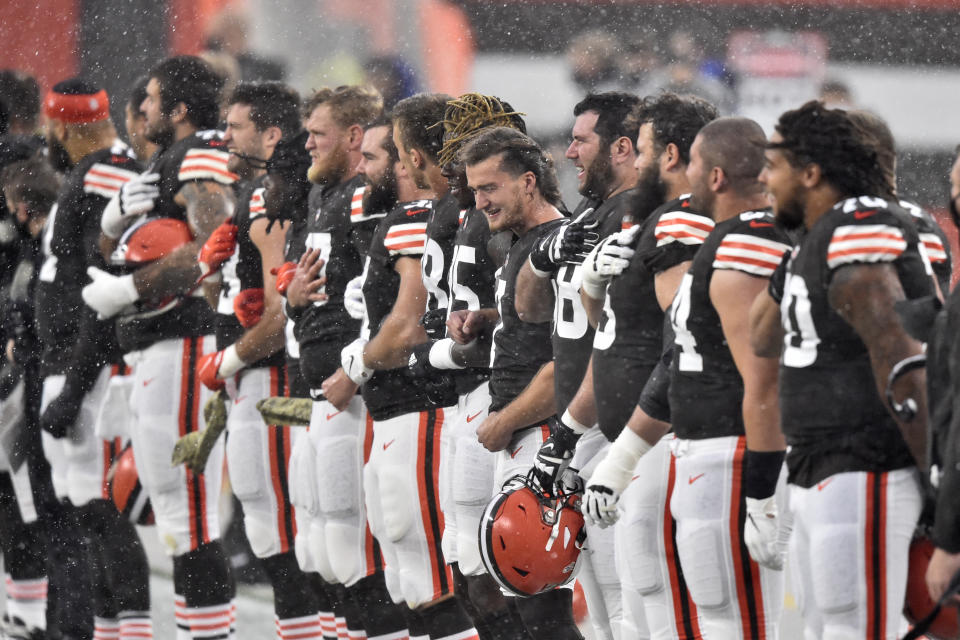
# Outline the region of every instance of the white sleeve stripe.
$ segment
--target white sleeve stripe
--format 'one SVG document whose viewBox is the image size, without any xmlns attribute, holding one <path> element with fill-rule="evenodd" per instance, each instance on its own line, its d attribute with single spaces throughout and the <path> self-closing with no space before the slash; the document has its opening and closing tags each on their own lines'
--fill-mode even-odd
<svg viewBox="0 0 960 640">
<path fill-rule="evenodd" d="M 931 261 L 938 262 L 944 262 L 947 258 L 946 250 L 941 240 L 936 234 L 930 233 L 921 233 L 919 236 L 926 250 Z"/>
<path fill-rule="evenodd" d="M 210 149 L 202 149 L 198 148 L 188 150 L 184 157 L 183 163 L 186 163 L 196 159 L 207 160 L 211 160 L 215 162 L 221 162 L 226 165 L 230 156 L 229 152 Z"/>
<path fill-rule="evenodd" d="M 85 180 L 84 183 L 84 192 L 102 196 L 109 199 L 118 194 L 120 190 L 119 187 L 114 187 L 110 185 L 106 185 Z"/>
<path fill-rule="evenodd" d="M 745 234 L 737 234 L 731 233 L 724 237 L 717 251 L 722 251 L 726 248 L 731 249 L 742 249 L 769 254 L 775 256 L 779 259 L 789 249 L 788 245 L 776 241 Z"/>
<path fill-rule="evenodd" d="M 87 172 L 88 176 L 92 175 L 101 178 L 121 181 L 123 183 L 139 175 L 137 172 L 129 171 L 101 163 L 94 163 Z"/>
<path fill-rule="evenodd" d="M 779 260 L 772 260 L 766 257 L 760 259 L 744 256 L 722 255 L 718 253 L 715 257 L 713 268 L 716 269 L 739 270 L 749 274 L 764 277 L 770 277 L 779 264 Z"/>
<path fill-rule="evenodd" d="M 404 224 L 393 224 L 388 232 L 387 237 L 398 234 L 413 233 L 424 233 L 428 225 L 425 223 L 406 223 Z"/>
<path fill-rule="evenodd" d="M 711 231 L 714 226 L 713 221 L 705 217 L 682 212 L 669 212 L 660 216 L 657 225 L 658 228 L 664 225 L 678 224 L 682 224 L 701 229 L 707 232 Z"/>
<path fill-rule="evenodd" d="M 866 238 L 854 239 L 842 241 L 836 241 L 831 242 L 828 248 L 828 253 L 848 251 L 864 248 L 881 247 L 885 248 L 896 249 L 901 252 L 906 248 L 907 244 L 905 240 L 901 239 L 895 239 L 884 237 L 868 237 Z"/>
<path fill-rule="evenodd" d="M 187 169 L 182 167 L 178 175 L 179 181 L 210 179 L 229 184 L 237 180 L 236 174 L 214 167 L 206 166 L 200 166 Z"/>
</svg>

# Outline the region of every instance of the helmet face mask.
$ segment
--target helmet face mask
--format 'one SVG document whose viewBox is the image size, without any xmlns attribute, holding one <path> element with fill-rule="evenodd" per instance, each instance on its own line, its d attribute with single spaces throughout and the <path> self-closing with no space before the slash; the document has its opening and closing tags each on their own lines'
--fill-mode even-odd
<svg viewBox="0 0 960 640">
<path fill-rule="evenodd" d="M 572 580 L 586 535 L 583 518 L 579 511 L 580 493 L 562 493 L 548 498 L 535 489 L 529 477 L 516 476 L 509 481 L 487 506 L 479 530 L 481 555 L 486 568 L 502 588 L 519 596 L 531 596 L 564 585 Z"/>
</svg>

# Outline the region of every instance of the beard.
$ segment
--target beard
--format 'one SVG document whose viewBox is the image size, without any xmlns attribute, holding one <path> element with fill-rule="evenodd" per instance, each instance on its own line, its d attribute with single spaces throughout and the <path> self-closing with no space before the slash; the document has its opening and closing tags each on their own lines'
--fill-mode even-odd
<svg viewBox="0 0 960 640">
<path fill-rule="evenodd" d="M 638 179 L 629 209 L 632 213 L 635 222 L 639 222 L 647 218 L 651 212 L 666 202 L 667 186 L 660 176 L 658 166 L 652 165 L 646 168 L 639 174 Z"/>
<path fill-rule="evenodd" d="M 174 141 L 175 132 L 173 124 L 169 117 L 162 116 L 160 121 L 152 126 L 148 121 L 145 126 L 144 135 L 147 140 L 156 144 L 161 147 L 165 148 L 171 145 Z"/>
<path fill-rule="evenodd" d="M 373 183 L 367 181 L 367 188 L 364 192 L 363 197 L 363 208 L 364 212 L 376 213 L 390 211 L 397 203 L 398 199 L 396 177 L 392 167 L 388 167 L 385 173 L 380 179 Z"/>
<path fill-rule="evenodd" d="M 348 158 L 346 150 L 338 146 L 327 154 L 328 155 L 320 160 L 319 164 L 315 161 L 310 165 L 307 175 L 308 179 L 315 184 L 330 185 L 339 183 L 348 170 Z"/>
<path fill-rule="evenodd" d="M 52 135 L 48 135 L 46 139 L 48 163 L 57 171 L 65 173 L 72 168 L 73 164 L 68 153 L 62 143 Z"/>
<path fill-rule="evenodd" d="M 585 173 L 583 186 L 579 189 L 579 193 L 588 198 L 601 202 L 606 199 L 607 195 L 610 191 L 610 186 L 613 181 L 613 175 L 610 157 L 602 154 L 598 154 Z"/>
<path fill-rule="evenodd" d="M 793 231 L 804 227 L 804 214 L 803 209 L 795 199 L 782 204 L 778 201 L 774 207 L 776 220 L 783 228 L 789 231 Z"/>
</svg>

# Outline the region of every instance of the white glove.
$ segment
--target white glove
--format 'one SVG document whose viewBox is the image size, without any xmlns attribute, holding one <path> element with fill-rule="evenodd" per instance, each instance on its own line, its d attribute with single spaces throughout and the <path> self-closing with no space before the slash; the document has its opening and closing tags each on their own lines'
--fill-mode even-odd
<svg viewBox="0 0 960 640">
<path fill-rule="evenodd" d="M 104 209 L 101 220 L 101 228 L 105 235 L 113 239 L 119 238 L 128 225 L 138 216 L 151 211 L 159 194 L 159 189 L 156 183 L 159 179 L 159 174 L 153 173 L 139 175 L 123 184 L 119 193 L 110 200 Z"/>
<path fill-rule="evenodd" d="M 117 276 L 110 274 L 95 267 L 88 267 L 87 272 L 92 281 L 82 289 L 82 297 L 84 302 L 98 313 L 98 318 L 102 320 L 113 317 L 138 300 L 140 296 L 136 289 L 132 274 Z"/>
<path fill-rule="evenodd" d="M 630 246 L 640 228 L 635 225 L 629 229 L 613 234 L 602 241 L 592 250 L 583 263 L 581 274 L 581 287 L 590 297 L 599 300 L 604 297 L 607 284 L 615 276 L 619 276 L 628 266 L 635 252 Z"/>
<path fill-rule="evenodd" d="M 363 361 L 363 353 L 367 340 L 363 338 L 358 338 L 342 349 L 341 354 L 341 364 L 346 374 L 355 384 L 362 385 L 372 377 L 374 371 L 365 365 Z"/>
<path fill-rule="evenodd" d="M 752 558 L 760 565 L 775 570 L 782 570 L 788 541 L 791 529 L 789 518 L 780 516 L 774 495 L 764 499 L 746 498 L 747 517 L 744 528 L 744 541 Z"/>
<path fill-rule="evenodd" d="M 620 496 L 630 483 L 638 460 L 653 447 L 628 427 L 624 427 L 620 435 L 612 444 L 603 460 L 596 466 L 583 497 L 581 505 L 582 514 L 590 522 L 603 528 L 614 524 L 619 518 L 617 506 Z"/>
<path fill-rule="evenodd" d="M 357 320 L 362 320 L 366 312 L 366 308 L 362 290 L 363 280 L 362 274 L 350 280 L 347 284 L 344 294 L 344 305 L 346 310 L 351 317 Z"/>
</svg>

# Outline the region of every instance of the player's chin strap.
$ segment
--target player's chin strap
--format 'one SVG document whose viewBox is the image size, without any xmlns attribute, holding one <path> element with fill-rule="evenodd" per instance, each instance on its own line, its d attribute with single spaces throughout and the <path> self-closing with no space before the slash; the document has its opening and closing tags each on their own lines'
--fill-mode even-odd
<svg viewBox="0 0 960 640">
<path fill-rule="evenodd" d="M 247 161 L 251 168 L 259 170 L 263 170 L 267 169 L 268 161 L 269 160 L 241 153 L 237 151 L 229 151 L 230 154 Z"/>
<path fill-rule="evenodd" d="M 918 621 L 908 633 L 901 638 L 901 640 L 917 640 L 923 637 L 938 616 L 942 608 L 960 589 L 960 572 L 957 572 L 952 578 L 943 594 L 936 603 L 932 610 L 925 617 Z"/>
<path fill-rule="evenodd" d="M 892 368 L 888 377 L 885 393 L 886 399 L 892 410 L 899 419 L 905 422 L 911 422 L 916 415 L 918 408 L 916 401 L 912 398 L 907 398 L 902 404 L 896 400 L 893 393 L 893 387 L 899 378 L 917 369 L 926 367 L 926 354 L 918 354 L 904 359 L 896 363 Z"/>
</svg>

